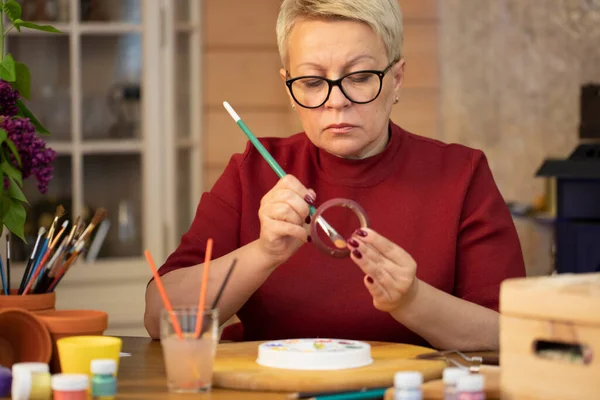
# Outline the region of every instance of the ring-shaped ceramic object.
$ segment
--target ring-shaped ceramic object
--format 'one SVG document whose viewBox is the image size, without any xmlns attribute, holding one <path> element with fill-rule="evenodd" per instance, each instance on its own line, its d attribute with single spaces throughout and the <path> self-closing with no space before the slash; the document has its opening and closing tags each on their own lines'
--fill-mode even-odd
<svg viewBox="0 0 600 400">
<path fill-rule="evenodd" d="M 352 200 L 341 198 L 335 198 L 326 201 L 319 206 L 311 219 L 310 230 L 312 241 L 322 252 L 336 258 L 342 258 L 350 256 L 350 251 L 347 247 L 343 248 L 337 248 L 333 246 L 328 246 L 323 242 L 318 234 L 317 229 L 319 228 L 317 220 L 325 211 L 333 207 L 344 207 L 350 209 L 357 216 L 360 223 L 360 228 L 364 228 L 368 227 L 369 221 L 365 211 L 359 204 Z"/>
</svg>

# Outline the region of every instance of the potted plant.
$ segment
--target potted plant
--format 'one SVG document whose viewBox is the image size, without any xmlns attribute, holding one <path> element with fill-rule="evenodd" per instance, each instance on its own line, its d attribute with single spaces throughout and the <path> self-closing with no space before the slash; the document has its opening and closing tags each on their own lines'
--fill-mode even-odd
<svg viewBox="0 0 600 400">
<path fill-rule="evenodd" d="M 0 187 L 0 220 L 3 226 L 25 242 L 24 230 L 27 200 L 22 190 L 24 180 L 34 176 L 40 193 L 46 193 L 53 171 L 52 164 L 56 155 L 55 151 L 47 147 L 42 137 L 50 134 L 25 105 L 25 100 L 30 100 L 31 90 L 31 82 L 29 69 L 25 64 L 15 60 L 11 54 L 5 54 L 5 45 L 7 34 L 12 30 L 31 29 L 60 34 L 60 30 L 48 25 L 39 25 L 32 22 L 23 21 L 21 7 L 16 0 L 0 0 L 0 175 L 3 183 Z"/>
</svg>

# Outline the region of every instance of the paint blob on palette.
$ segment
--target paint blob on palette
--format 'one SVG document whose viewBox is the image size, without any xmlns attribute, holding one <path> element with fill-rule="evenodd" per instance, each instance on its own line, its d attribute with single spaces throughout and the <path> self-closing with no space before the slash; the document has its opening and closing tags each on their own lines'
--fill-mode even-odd
<svg viewBox="0 0 600 400">
<path fill-rule="evenodd" d="M 368 343 L 358 341 L 338 339 L 320 339 L 289 339 L 266 342 L 259 345 L 257 363 L 266 367 L 299 370 L 336 370 L 363 367 L 372 363 L 371 348 Z"/>
</svg>

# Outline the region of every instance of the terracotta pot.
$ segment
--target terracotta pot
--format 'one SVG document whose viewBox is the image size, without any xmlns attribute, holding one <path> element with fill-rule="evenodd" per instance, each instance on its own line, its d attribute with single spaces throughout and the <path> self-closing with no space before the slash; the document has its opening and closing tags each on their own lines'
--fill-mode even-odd
<svg viewBox="0 0 600 400">
<path fill-rule="evenodd" d="M 33 312 L 51 310 L 55 310 L 56 300 L 56 292 L 37 294 L 17 295 L 17 289 L 12 289 L 10 296 L 0 295 L 0 310 L 7 308 L 21 308 Z"/>
<path fill-rule="evenodd" d="M 36 317 L 46 326 L 52 339 L 53 353 L 51 364 L 51 373 L 57 373 L 61 372 L 60 363 L 56 341 L 61 338 L 72 336 L 102 336 L 108 325 L 108 314 L 102 311 L 90 310 L 49 310 L 47 311 L 41 311 L 36 313 Z"/>
<path fill-rule="evenodd" d="M 2 308 L 0 311 L 0 365 L 10 368 L 14 363 L 21 362 L 40 362 L 49 363 L 52 353 L 52 343 L 50 335 L 45 325 L 32 313 L 22 308 Z"/>
</svg>

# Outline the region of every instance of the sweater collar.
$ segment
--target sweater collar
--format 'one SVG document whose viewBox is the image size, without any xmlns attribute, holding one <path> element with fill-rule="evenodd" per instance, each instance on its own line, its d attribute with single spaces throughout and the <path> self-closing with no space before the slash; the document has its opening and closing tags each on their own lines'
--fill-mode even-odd
<svg viewBox="0 0 600 400">
<path fill-rule="evenodd" d="M 389 140 L 383 151 L 375 155 L 361 159 L 354 159 L 342 158 L 329 153 L 317 147 L 309 141 L 311 156 L 319 171 L 319 175 L 329 183 L 337 185 L 348 186 L 357 186 L 366 187 L 375 185 L 383 180 L 392 173 L 395 169 L 392 164 L 397 160 L 397 156 L 401 147 L 404 137 L 404 131 L 390 120 L 388 127 L 389 136 Z"/>
</svg>

